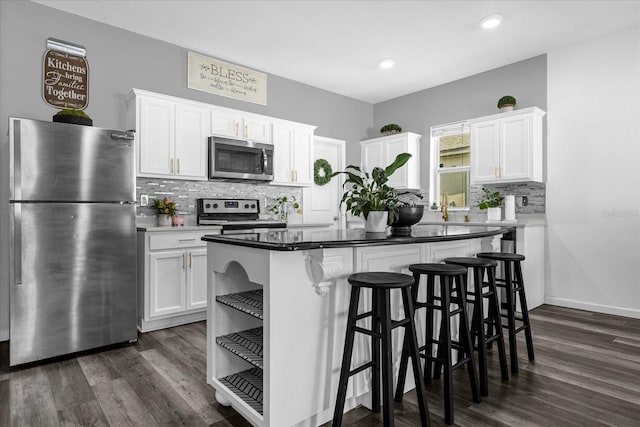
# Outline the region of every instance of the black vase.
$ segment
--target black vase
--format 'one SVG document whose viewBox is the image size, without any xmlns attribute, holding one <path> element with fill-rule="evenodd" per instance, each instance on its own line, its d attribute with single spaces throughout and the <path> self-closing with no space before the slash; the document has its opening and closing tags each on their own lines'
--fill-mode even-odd
<svg viewBox="0 0 640 427">
<path fill-rule="evenodd" d="M 394 236 L 409 236 L 411 233 L 411 226 L 414 225 L 420 221 L 424 212 L 424 206 L 417 206 L 399 207 L 399 217 L 391 226 L 391 234 Z"/>
</svg>

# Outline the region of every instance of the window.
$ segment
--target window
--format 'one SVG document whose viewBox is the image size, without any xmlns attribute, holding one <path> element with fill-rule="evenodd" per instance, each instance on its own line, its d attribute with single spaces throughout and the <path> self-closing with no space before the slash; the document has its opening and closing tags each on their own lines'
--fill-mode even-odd
<svg viewBox="0 0 640 427">
<path fill-rule="evenodd" d="M 469 209 L 469 199 L 470 147 L 470 132 L 468 123 L 460 122 L 431 128 L 431 166 L 430 205 L 435 204 L 439 206 L 446 201 L 449 209 Z"/>
</svg>

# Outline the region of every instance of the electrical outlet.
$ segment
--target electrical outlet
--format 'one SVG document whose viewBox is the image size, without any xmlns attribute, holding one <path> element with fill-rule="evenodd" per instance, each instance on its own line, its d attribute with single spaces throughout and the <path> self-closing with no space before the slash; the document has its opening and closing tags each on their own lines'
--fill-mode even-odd
<svg viewBox="0 0 640 427">
<path fill-rule="evenodd" d="M 148 195 L 141 195 L 140 198 L 140 205 L 143 206 L 147 206 L 148 204 Z"/>
<path fill-rule="evenodd" d="M 522 205 L 523 207 L 528 205 L 528 197 L 526 196 L 522 196 Z"/>
<path fill-rule="evenodd" d="M 517 208 L 518 207 L 523 207 L 528 205 L 528 197 L 526 196 L 516 196 L 515 199 Z"/>
</svg>

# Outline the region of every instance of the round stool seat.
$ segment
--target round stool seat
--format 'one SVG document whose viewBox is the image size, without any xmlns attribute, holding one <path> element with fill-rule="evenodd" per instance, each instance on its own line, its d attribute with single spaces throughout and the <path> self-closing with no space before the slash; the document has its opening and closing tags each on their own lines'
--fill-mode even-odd
<svg viewBox="0 0 640 427">
<path fill-rule="evenodd" d="M 359 287 L 376 288 L 401 288 L 413 286 L 414 282 L 413 277 L 402 273 L 384 272 L 364 272 L 362 273 L 356 273 L 349 276 L 348 281 L 351 285 Z"/>
<path fill-rule="evenodd" d="M 485 258 L 500 261 L 521 261 L 525 260 L 525 256 L 520 254 L 515 253 L 499 252 L 493 253 L 495 252 L 482 252 L 475 255 L 480 258 Z"/>
<path fill-rule="evenodd" d="M 498 265 L 497 261 L 490 259 L 486 258 L 464 257 L 453 257 L 444 259 L 445 264 L 451 264 L 458 265 L 466 267 L 485 267 L 483 268 L 491 267 L 495 267 Z"/>
<path fill-rule="evenodd" d="M 435 274 L 443 276 L 457 276 L 462 274 L 466 274 L 467 269 L 461 266 L 451 264 L 435 263 L 424 263 L 422 264 L 413 264 L 409 266 L 409 270 L 414 273 L 421 274 Z"/>
</svg>

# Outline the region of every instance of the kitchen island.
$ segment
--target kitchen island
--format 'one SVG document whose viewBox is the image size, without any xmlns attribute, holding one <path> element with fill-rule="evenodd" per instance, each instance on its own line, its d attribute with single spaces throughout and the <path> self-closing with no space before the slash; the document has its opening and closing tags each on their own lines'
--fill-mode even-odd
<svg viewBox="0 0 640 427">
<path fill-rule="evenodd" d="M 353 272 L 376 271 L 408 272 L 408 266 L 414 263 L 437 262 L 452 256 L 472 256 L 479 251 L 497 251 L 500 247 L 500 236 L 513 230 L 507 227 L 472 227 L 445 225 L 414 226 L 410 236 L 396 237 L 386 234 L 368 234 L 363 230 L 304 230 L 230 235 L 214 235 L 202 237 L 207 243 L 208 308 L 207 313 L 207 382 L 216 389 L 216 398 L 220 404 L 232 406 L 255 426 L 317 426 L 331 420 L 335 399 L 344 342 L 350 287 L 346 279 Z M 369 369 L 350 378 L 345 411 L 361 404 L 370 407 Z M 357 366 L 370 359 L 369 337 L 357 335 L 351 365 Z M 402 331 L 396 329 L 393 336 L 394 359 L 399 360 L 402 346 Z M 392 318 L 401 318 L 401 297 L 392 294 Z M 419 342 L 425 337 L 424 320 L 416 319 Z M 360 311 L 370 310 L 370 298 L 362 297 Z M 408 372 L 406 390 L 414 388 L 412 373 Z"/>
</svg>

